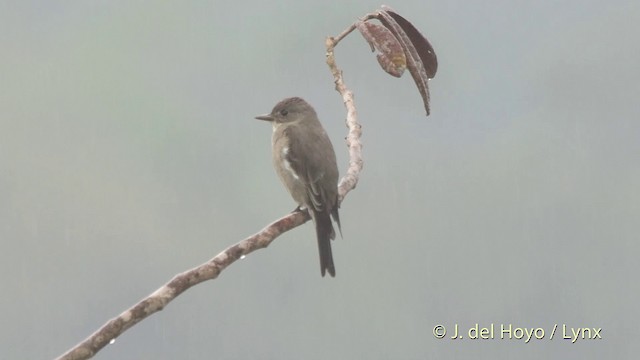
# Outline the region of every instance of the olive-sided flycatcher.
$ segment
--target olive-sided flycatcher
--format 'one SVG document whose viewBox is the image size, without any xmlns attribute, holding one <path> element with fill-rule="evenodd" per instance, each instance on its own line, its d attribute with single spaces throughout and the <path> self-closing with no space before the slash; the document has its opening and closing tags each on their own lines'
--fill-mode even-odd
<svg viewBox="0 0 640 360">
<path fill-rule="evenodd" d="M 275 105 L 270 114 L 258 116 L 255 119 L 270 121 L 273 127 L 272 142 L 272 154 L 274 167 L 279 177 L 293 198 L 299 204 L 298 209 L 307 208 L 315 225 L 319 250 L 321 271 L 323 277 L 327 271 L 331 276 L 335 276 L 335 272 L 330 241 L 336 237 L 331 218 L 336 222 L 341 233 L 338 209 L 338 171 L 334 149 L 328 136 L 321 124 L 314 109 L 303 99 L 296 97 L 291 97 L 283 100 Z"/>
</svg>

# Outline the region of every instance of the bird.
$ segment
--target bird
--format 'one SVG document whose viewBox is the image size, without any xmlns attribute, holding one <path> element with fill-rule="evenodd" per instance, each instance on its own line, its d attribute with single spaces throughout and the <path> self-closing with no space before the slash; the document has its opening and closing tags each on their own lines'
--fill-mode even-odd
<svg viewBox="0 0 640 360">
<path fill-rule="evenodd" d="M 320 260 L 321 274 L 324 278 L 326 271 L 335 278 L 335 272 L 331 244 L 336 235 L 331 218 L 335 221 L 342 237 L 338 208 L 338 170 L 334 148 L 313 107 L 301 97 L 291 97 L 278 102 L 269 114 L 256 116 L 256 119 L 271 122 L 273 130 L 272 137 L 272 155 L 273 165 L 279 178 L 298 206 L 294 211 L 307 209 L 315 226 Z"/>
</svg>

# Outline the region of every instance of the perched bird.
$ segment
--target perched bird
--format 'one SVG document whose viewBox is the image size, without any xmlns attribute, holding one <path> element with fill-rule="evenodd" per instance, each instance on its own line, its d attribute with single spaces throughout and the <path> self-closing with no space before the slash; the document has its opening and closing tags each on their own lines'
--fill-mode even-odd
<svg viewBox="0 0 640 360">
<path fill-rule="evenodd" d="M 272 142 L 272 150 L 273 164 L 280 179 L 298 205 L 298 209 L 307 208 L 315 225 L 319 251 L 322 277 L 327 272 L 332 276 L 336 276 L 330 241 L 336 237 L 331 218 L 336 222 L 341 233 L 338 209 L 338 171 L 335 154 L 331 141 L 321 124 L 313 107 L 300 97 L 291 97 L 277 103 L 270 114 L 257 116 L 256 119 L 270 121 L 273 127 Z"/>
</svg>

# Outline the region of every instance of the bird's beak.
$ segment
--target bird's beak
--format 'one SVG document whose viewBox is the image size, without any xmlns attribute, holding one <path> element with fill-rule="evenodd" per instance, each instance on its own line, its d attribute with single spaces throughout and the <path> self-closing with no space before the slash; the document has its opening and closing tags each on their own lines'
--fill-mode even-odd
<svg viewBox="0 0 640 360">
<path fill-rule="evenodd" d="M 267 121 L 273 121 L 274 119 L 272 115 L 270 114 L 266 114 L 264 115 L 260 115 L 255 117 L 255 119 Z"/>
</svg>

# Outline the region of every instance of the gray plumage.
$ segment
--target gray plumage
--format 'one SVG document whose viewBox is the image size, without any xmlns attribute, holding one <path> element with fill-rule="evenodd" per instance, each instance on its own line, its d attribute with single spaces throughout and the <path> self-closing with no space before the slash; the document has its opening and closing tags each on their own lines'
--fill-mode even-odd
<svg viewBox="0 0 640 360">
<path fill-rule="evenodd" d="M 280 179 L 299 206 L 307 208 L 316 228 L 322 277 L 327 271 L 331 276 L 335 276 L 335 268 L 332 255 L 331 241 L 336 237 L 331 218 L 336 222 L 341 233 L 338 209 L 338 171 L 334 149 L 328 136 L 322 126 L 314 109 L 304 100 L 297 97 L 283 99 L 275 106 L 270 114 L 257 116 L 256 119 L 271 121 L 273 126 L 272 145 L 273 165 Z"/>
</svg>

